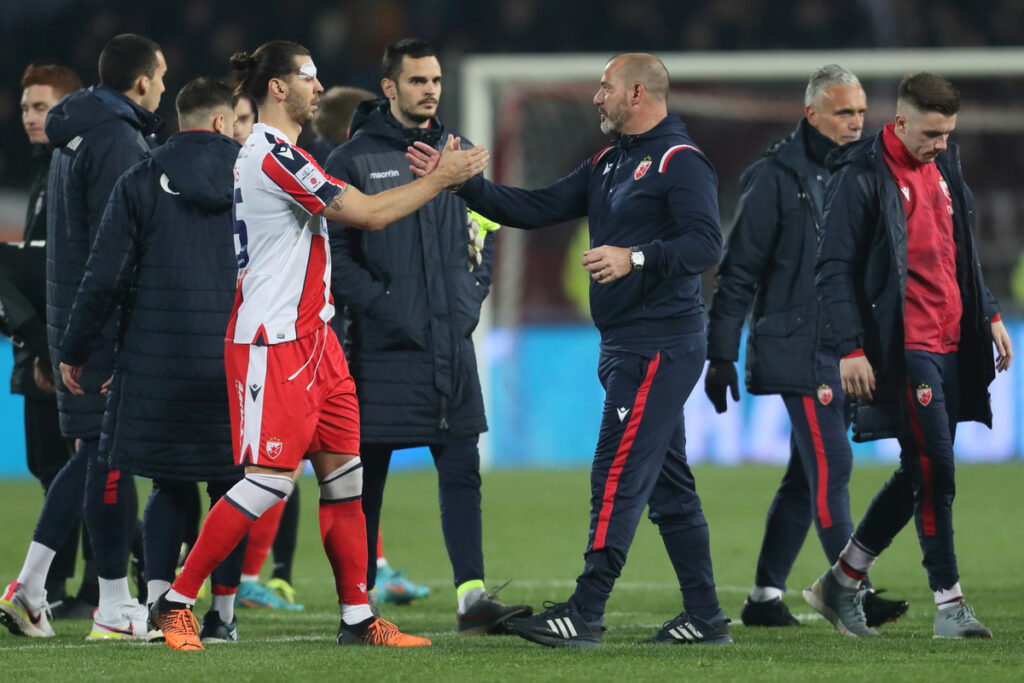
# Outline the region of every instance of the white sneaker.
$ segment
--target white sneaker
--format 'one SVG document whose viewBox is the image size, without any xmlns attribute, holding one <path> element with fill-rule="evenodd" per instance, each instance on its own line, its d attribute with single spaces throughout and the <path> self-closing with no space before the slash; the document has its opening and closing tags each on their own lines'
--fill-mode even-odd
<svg viewBox="0 0 1024 683">
<path fill-rule="evenodd" d="M 45 600 L 45 591 L 42 604 L 36 607 L 32 607 L 26 598 L 23 585 L 14 580 L 6 589 L 0 601 L 0 620 L 13 634 L 32 637 L 54 637 L 55 633 L 49 623 L 48 616 L 49 608 Z"/>
<path fill-rule="evenodd" d="M 95 613 L 92 630 L 85 640 L 90 641 L 98 641 L 116 639 L 137 639 L 146 640 L 150 631 L 147 624 L 149 613 L 147 608 L 139 604 L 134 598 L 117 607 L 113 614 L 108 616 L 99 610 Z"/>
</svg>

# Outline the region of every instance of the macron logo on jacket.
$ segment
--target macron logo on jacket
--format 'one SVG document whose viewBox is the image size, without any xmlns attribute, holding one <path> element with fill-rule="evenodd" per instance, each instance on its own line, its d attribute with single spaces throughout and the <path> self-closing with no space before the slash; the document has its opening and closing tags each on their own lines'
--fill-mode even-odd
<svg viewBox="0 0 1024 683">
<path fill-rule="evenodd" d="M 370 179 L 385 179 L 390 178 L 397 177 L 401 174 L 397 169 L 390 169 L 385 171 L 376 171 L 369 174 Z"/>
</svg>

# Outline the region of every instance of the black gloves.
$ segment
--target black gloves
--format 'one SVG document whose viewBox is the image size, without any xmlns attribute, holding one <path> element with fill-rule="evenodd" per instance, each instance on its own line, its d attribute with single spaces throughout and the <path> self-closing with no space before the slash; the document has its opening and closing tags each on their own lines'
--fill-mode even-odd
<svg viewBox="0 0 1024 683">
<path fill-rule="evenodd" d="M 733 362 L 717 360 L 711 360 L 705 378 L 705 392 L 718 414 L 726 412 L 727 406 L 726 388 L 730 389 L 733 400 L 738 402 L 739 398 L 738 381 L 736 370 Z"/>
</svg>

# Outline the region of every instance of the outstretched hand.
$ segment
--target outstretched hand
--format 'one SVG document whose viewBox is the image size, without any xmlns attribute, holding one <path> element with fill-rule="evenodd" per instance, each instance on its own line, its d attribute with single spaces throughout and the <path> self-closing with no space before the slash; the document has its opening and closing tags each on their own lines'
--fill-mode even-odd
<svg viewBox="0 0 1024 683">
<path fill-rule="evenodd" d="M 421 141 L 417 141 L 407 148 L 406 158 L 410 163 L 410 169 L 415 175 L 422 177 L 434 171 L 440 161 L 442 153 L 433 147 Z M 461 151 L 461 137 L 449 135 L 445 148 L 450 148 L 455 151 Z"/>
</svg>

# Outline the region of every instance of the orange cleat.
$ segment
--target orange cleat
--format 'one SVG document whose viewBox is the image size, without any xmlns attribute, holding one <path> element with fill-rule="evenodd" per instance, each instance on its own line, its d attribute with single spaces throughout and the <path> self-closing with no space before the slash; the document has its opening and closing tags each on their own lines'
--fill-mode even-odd
<svg viewBox="0 0 1024 683">
<path fill-rule="evenodd" d="M 340 645 L 365 645 L 399 647 L 420 647 L 433 645 L 429 639 L 402 633 L 394 624 L 383 619 L 374 617 L 354 625 L 349 625 L 342 622 L 338 632 L 337 640 Z"/>
<path fill-rule="evenodd" d="M 200 640 L 198 622 L 191 609 L 188 605 L 168 601 L 165 594 L 160 596 L 151 609 L 150 617 L 156 628 L 163 632 L 165 643 L 173 649 L 191 651 L 205 649 Z"/>
</svg>

